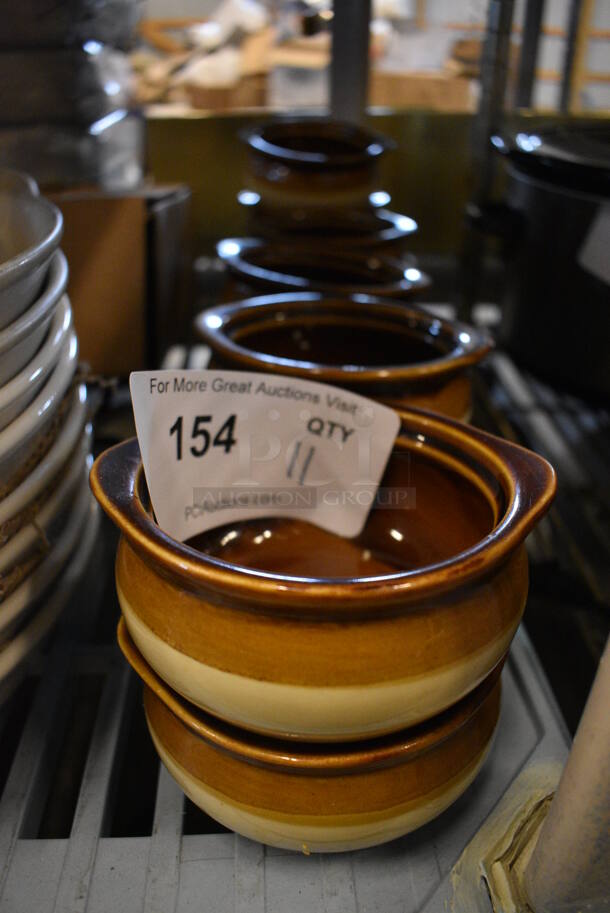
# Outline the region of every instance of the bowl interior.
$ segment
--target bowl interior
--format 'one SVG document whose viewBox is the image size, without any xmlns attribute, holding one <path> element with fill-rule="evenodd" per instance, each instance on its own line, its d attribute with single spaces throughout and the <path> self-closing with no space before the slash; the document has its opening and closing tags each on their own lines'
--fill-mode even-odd
<svg viewBox="0 0 610 913">
<path fill-rule="evenodd" d="M 484 539 L 492 530 L 505 509 L 504 496 L 499 484 L 481 467 L 473 468 L 470 460 L 440 450 L 432 455 L 423 453 L 414 441 L 412 446 L 399 442 L 390 459 L 378 491 L 378 500 L 371 510 L 363 531 L 357 538 L 347 539 L 323 530 L 304 520 L 289 518 L 260 519 L 225 525 L 188 540 L 187 544 L 201 552 L 230 564 L 282 575 L 310 578 L 365 578 L 416 570 L 450 559 Z"/>
<path fill-rule="evenodd" d="M 225 329 L 226 335 L 241 347 L 264 355 L 296 362 L 353 368 L 424 364 L 443 357 L 457 347 L 448 333 L 439 332 L 437 321 L 425 319 L 420 321 L 390 320 L 384 321 L 381 316 L 359 316 L 353 312 L 346 311 L 334 313 L 329 306 L 319 313 L 286 314 L 280 308 L 266 319 L 253 319 L 248 323 L 248 312 L 243 313 L 244 324 L 232 325 L 230 321 Z"/>
<path fill-rule="evenodd" d="M 386 144 L 383 138 L 351 124 L 320 119 L 311 119 L 270 123 L 262 126 L 251 133 L 249 140 L 250 146 L 262 153 L 299 164 L 338 165 L 344 166 L 355 165 L 378 156 L 385 152 Z"/>
<path fill-rule="evenodd" d="M 317 250 L 313 253 L 307 250 L 260 245 L 249 248 L 241 247 L 240 258 L 247 268 L 263 271 L 276 275 L 260 275 L 270 281 L 280 281 L 287 276 L 303 280 L 303 284 L 348 286 L 371 287 L 399 284 L 405 280 L 405 264 L 386 257 L 372 256 L 367 258 L 342 256 L 324 254 Z M 239 264 L 234 261 L 234 265 L 239 271 Z"/>
<path fill-rule="evenodd" d="M 294 128 L 268 128 L 264 133 L 266 140 L 289 151 L 320 154 L 331 157 L 350 155 L 364 151 L 366 147 L 362 141 L 357 143 L 356 136 L 324 129 L 322 125 L 315 125 L 314 129 L 305 129 L 301 126 L 298 130 Z"/>
</svg>

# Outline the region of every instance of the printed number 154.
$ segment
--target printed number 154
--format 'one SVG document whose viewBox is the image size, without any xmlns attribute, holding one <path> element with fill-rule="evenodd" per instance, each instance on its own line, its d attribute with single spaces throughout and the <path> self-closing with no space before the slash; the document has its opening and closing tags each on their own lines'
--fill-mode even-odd
<svg viewBox="0 0 610 913">
<path fill-rule="evenodd" d="M 192 456 L 198 458 L 203 457 L 208 451 L 210 447 L 219 447 L 229 454 L 232 448 L 237 442 L 235 435 L 236 414 L 231 414 L 221 425 L 212 438 L 213 427 L 209 427 L 214 421 L 214 417 L 210 415 L 199 415 L 194 417 L 192 428 L 187 444 L 190 442 L 189 450 Z M 169 430 L 169 437 L 175 436 L 176 450 L 176 458 L 179 462 L 183 458 L 184 416 L 178 416 Z"/>
</svg>

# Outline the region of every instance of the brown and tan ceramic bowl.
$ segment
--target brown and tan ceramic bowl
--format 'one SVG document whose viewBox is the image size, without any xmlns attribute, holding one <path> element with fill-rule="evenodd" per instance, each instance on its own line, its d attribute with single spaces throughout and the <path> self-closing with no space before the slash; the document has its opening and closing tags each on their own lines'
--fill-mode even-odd
<svg viewBox="0 0 610 913">
<path fill-rule="evenodd" d="M 257 289 L 273 292 L 288 290 L 299 292 L 315 291 L 345 297 L 356 295 L 373 295 L 386 298 L 410 299 L 431 285 L 430 277 L 418 269 L 413 258 L 406 257 L 394 258 L 382 252 L 374 252 L 367 255 L 357 250 L 343 252 L 323 245 L 314 248 L 292 243 L 267 242 L 254 238 L 225 238 L 216 247 L 218 255 L 228 268 L 230 279 L 224 295 L 226 301 L 250 294 Z"/>
<path fill-rule="evenodd" d="M 393 141 L 365 127 L 324 117 L 283 118 L 255 126 L 241 134 L 248 148 L 248 181 L 253 190 L 259 193 L 267 204 L 279 209 L 297 205 L 305 208 L 346 206 L 366 200 L 370 192 L 376 189 L 375 178 L 378 163 L 385 152 L 394 147 Z"/>
<path fill-rule="evenodd" d="M 247 218 L 248 234 L 263 238 L 268 241 L 290 243 L 318 251 L 331 247 L 340 251 L 375 252 L 383 251 L 395 256 L 405 253 L 407 241 L 419 229 L 415 220 L 406 215 L 373 205 L 367 205 L 339 208 L 304 208 L 299 206 L 285 207 L 280 210 L 264 204 L 259 194 L 248 190 L 241 190 L 236 197 Z"/>
<path fill-rule="evenodd" d="M 203 810 L 234 831 L 264 843 L 306 852 L 322 852 L 350 850 L 383 843 L 421 826 L 451 805 L 474 779 L 488 751 L 498 718 L 500 701 L 500 671 L 499 667 L 465 699 L 428 723 L 377 740 L 329 746 L 304 743 L 288 743 L 250 734 L 220 721 L 187 704 L 160 680 L 140 655 L 121 620 L 118 637 L 123 652 L 144 683 L 144 704 L 149 730 L 162 761 L 186 794 Z"/>
<path fill-rule="evenodd" d="M 212 308 L 199 314 L 194 324 L 198 335 L 211 346 L 213 355 L 211 366 L 295 376 L 340 386 L 398 408 L 408 406 L 428 409 L 468 422 L 472 409 L 472 390 L 469 368 L 481 360 L 494 345 L 488 332 L 454 321 L 442 320 L 414 307 L 370 298 L 357 301 L 314 293 L 286 293 L 252 298 Z"/>
<path fill-rule="evenodd" d="M 556 482 L 551 466 L 536 454 L 467 426 L 415 410 L 401 413 L 402 427 L 363 532 L 354 540 L 337 536 L 299 519 L 257 519 L 217 528 L 182 545 L 162 532 L 151 513 L 136 439 L 107 450 L 95 463 L 90 478 L 95 496 L 122 533 L 116 560 L 116 585 L 123 614 L 134 641 L 152 667 L 175 690 L 195 704 L 239 726 L 288 737 L 328 740 L 356 739 L 397 730 L 429 718 L 456 702 L 482 681 L 505 655 L 522 614 L 528 587 L 528 569 L 524 538 L 551 502 Z"/>
</svg>

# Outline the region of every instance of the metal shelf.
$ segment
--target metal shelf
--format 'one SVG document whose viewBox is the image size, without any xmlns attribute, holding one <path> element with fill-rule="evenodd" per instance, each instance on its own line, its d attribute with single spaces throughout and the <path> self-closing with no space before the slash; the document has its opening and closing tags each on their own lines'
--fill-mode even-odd
<svg viewBox="0 0 610 913">
<path fill-rule="evenodd" d="M 201 910 L 232 913 L 322 911 L 333 913 L 377 911 L 381 902 L 386 913 L 420 911 L 451 870 L 465 846 L 524 767 L 564 763 L 570 741 L 525 632 L 518 633 L 504 674 L 501 718 L 495 742 L 480 777 L 451 809 L 421 830 L 382 847 L 334 856 L 305 856 L 261 846 L 231 833 L 184 834 L 184 795 L 159 764 L 156 788 L 151 796 L 152 824 L 148 835 L 108 836 L 129 758 L 124 756 L 132 715 L 141 713 L 139 687 L 115 648 L 90 648 L 56 642 L 38 682 L 0 802 L 0 909 L 17 913 L 45 913 L 70 911 L 138 913 Z M 49 830 L 44 818 L 56 777 L 55 764 L 71 719 L 70 708 L 75 698 L 75 682 L 86 676 L 99 678 L 101 697 L 92 702 L 93 721 L 69 836 L 36 836 Z M 80 769 L 79 756 L 65 761 Z"/>
</svg>

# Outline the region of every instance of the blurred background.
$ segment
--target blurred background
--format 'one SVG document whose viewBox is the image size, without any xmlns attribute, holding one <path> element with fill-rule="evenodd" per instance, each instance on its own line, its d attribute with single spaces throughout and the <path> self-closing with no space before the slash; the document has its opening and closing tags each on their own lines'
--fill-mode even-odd
<svg viewBox="0 0 610 913">
<path fill-rule="evenodd" d="M 139 33 L 146 47 L 131 56 L 137 75 L 137 91 L 142 101 L 218 110 L 263 105 L 274 107 L 307 107 L 327 104 L 332 3 L 325 0 L 298 3 L 276 2 L 243 4 L 242 28 L 248 33 L 213 71 L 202 62 L 206 53 L 220 37 L 227 7 L 210 0 L 181 0 L 171 4 L 158 0 L 148 0 L 143 5 Z M 472 111 L 477 104 L 481 56 L 487 16 L 487 0 L 374 0 L 371 11 L 371 75 L 367 98 L 370 105 L 406 108 L 423 107 L 446 111 Z M 602 0 L 579 4 L 578 48 L 570 101 L 571 110 L 597 111 L 610 108 L 610 7 Z M 550 0 L 541 6 L 541 32 L 536 58 L 531 107 L 555 111 L 561 106 L 562 76 L 575 4 L 568 0 Z M 509 99 L 515 100 L 518 84 L 519 56 L 523 45 L 527 3 L 519 0 L 515 4 L 510 50 Z M 162 60 L 172 72 L 163 73 Z"/>
</svg>

